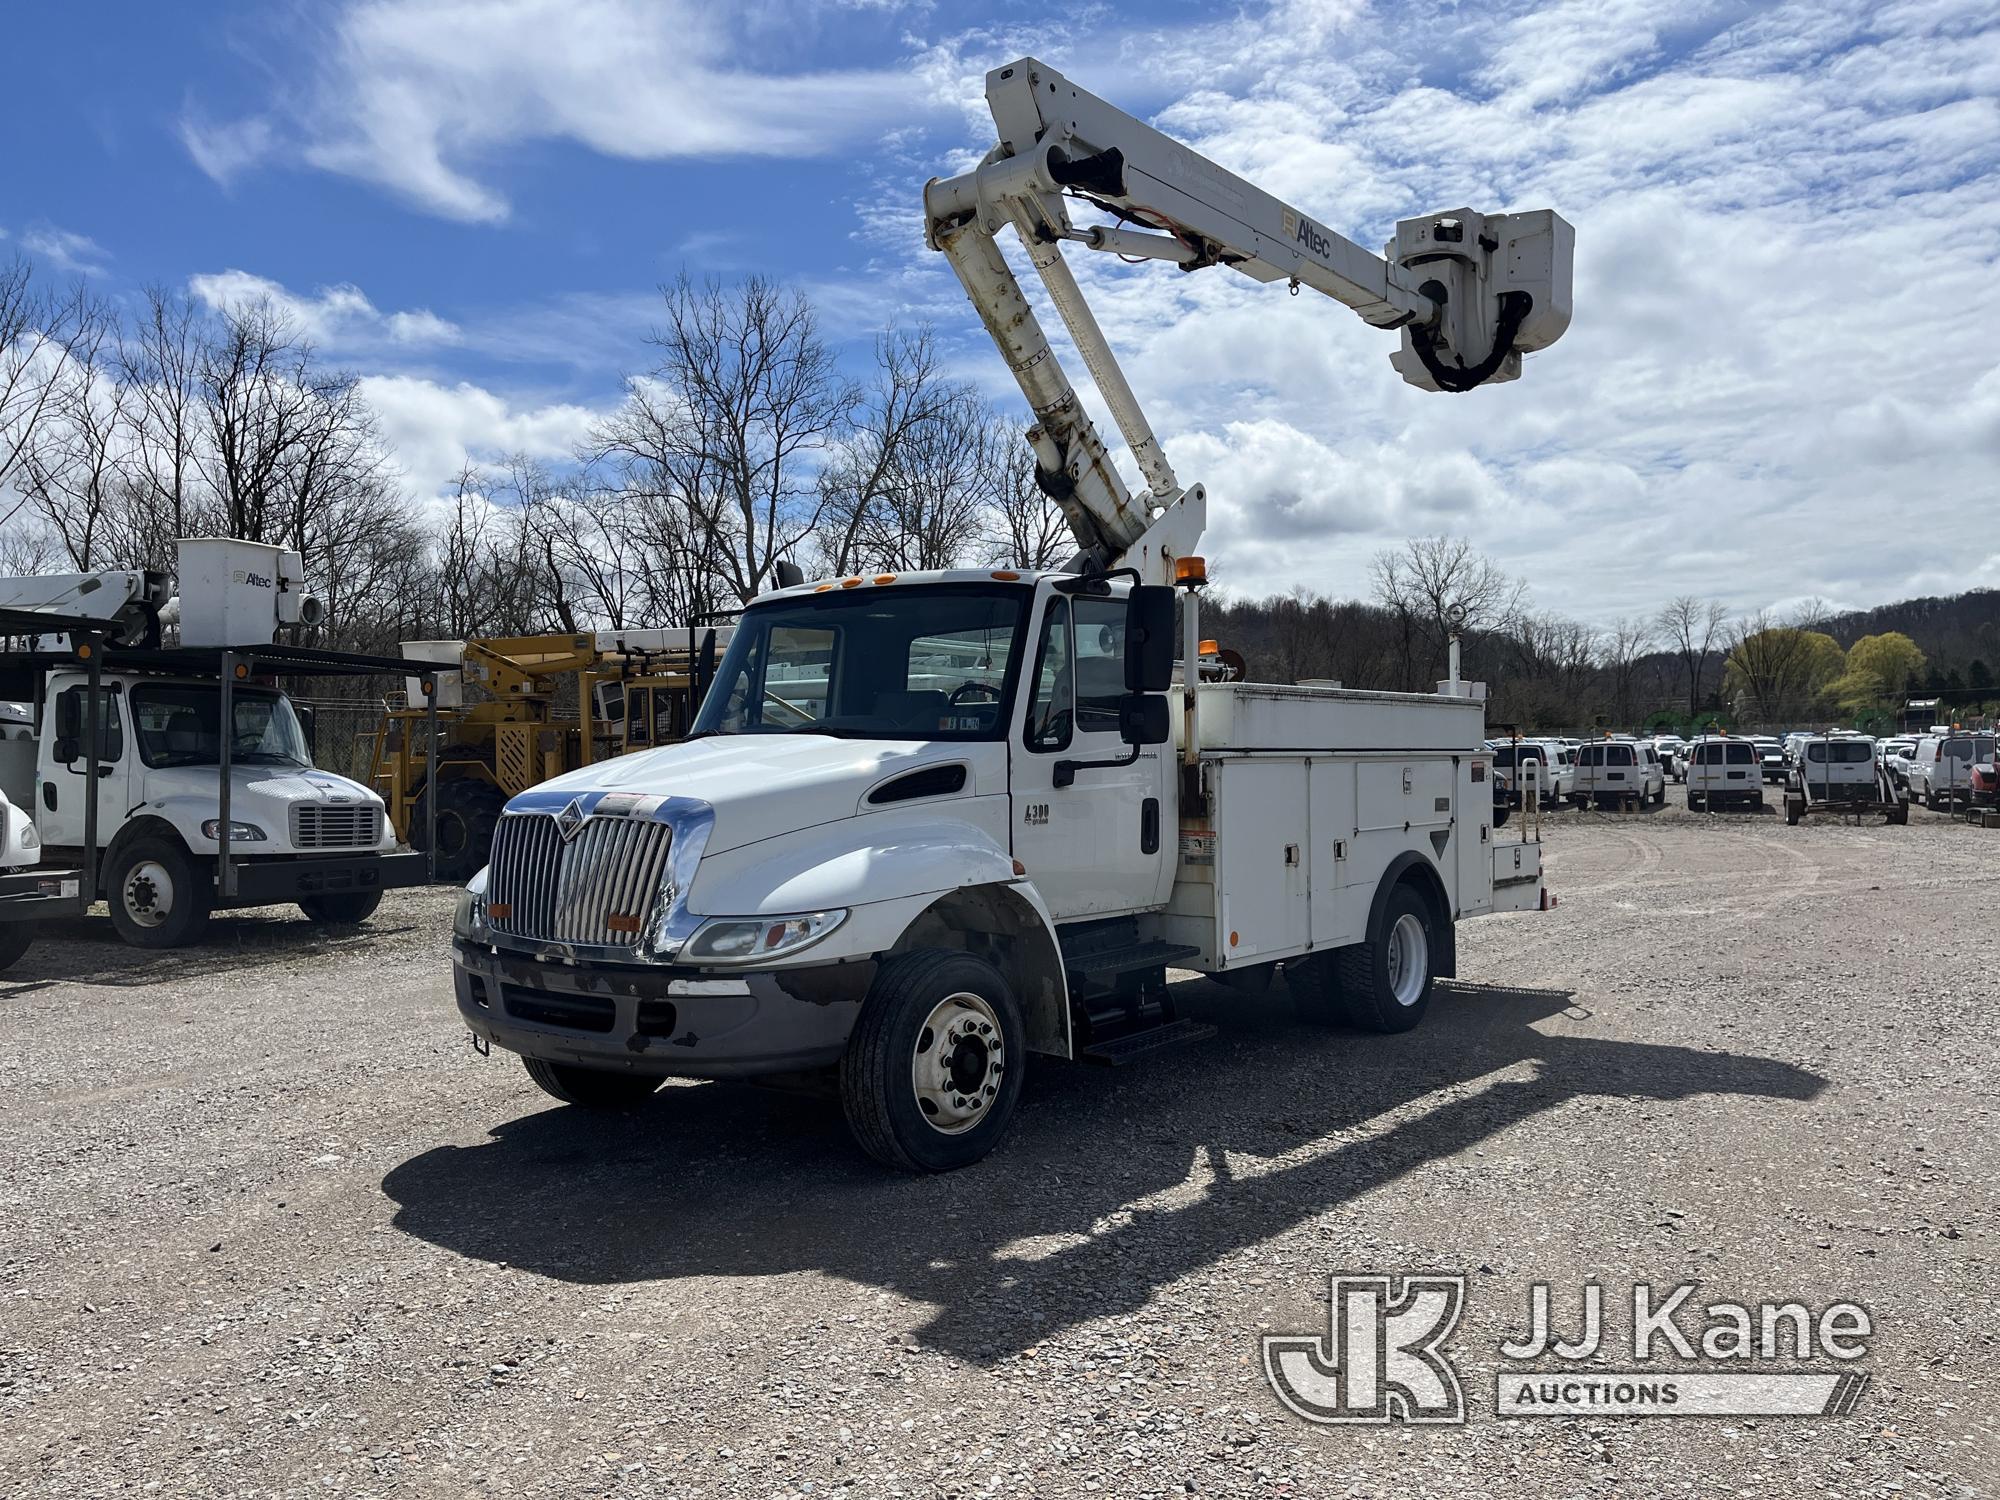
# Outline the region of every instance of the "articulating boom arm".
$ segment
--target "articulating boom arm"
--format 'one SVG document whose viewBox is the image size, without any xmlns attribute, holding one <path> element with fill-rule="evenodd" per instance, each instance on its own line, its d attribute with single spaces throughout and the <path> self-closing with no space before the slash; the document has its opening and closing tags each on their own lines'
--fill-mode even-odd
<svg viewBox="0 0 2000 1500">
<path fill-rule="evenodd" d="M 928 242 L 948 258 L 1031 405 L 1038 484 L 1059 503 L 1087 556 L 1098 566 L 1135 565 L 1148 581 L 1171 581 L 1173 560 L 1196 550 L 1206 515 L 1202 487 L 1181 488 L 1060 252 L 1063 240 L 1124 257 L 1166 260 L 1188 272 L 1222 264 L 1260 281 L 1310 287 L 1348 306 L 1374 326 L 1403 332 L 1392 363 L 1405 380 L 1424 389 L 1454 391 L 1519 376 L 1521 354 L 1551 345 L 1569 325 L 1573 230 L 1551 210 L 1485 216 L 1467 209 L 1403 222 L 1381 258 L 1028 58 L 989 73 L 986 94 L 1001 140 L 976 169 L 953 179 L 933 179 L 925 191 Z M 995 240 L 1012 224 L 1130 449 L 1149 490 L 1129 495 Z M 1084 200 L 1119 222 L 1079 228 L 1067 216 L 1067 198 Z"/>
</svg>

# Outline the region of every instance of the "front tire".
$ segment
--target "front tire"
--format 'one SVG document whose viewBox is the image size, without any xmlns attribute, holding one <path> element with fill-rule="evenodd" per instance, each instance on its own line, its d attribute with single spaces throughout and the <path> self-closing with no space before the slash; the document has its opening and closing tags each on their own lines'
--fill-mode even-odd
<svg viewBox="0 0 2000 1500">
<path fill-rule="evenodd" d="M 115 853 L 106 880 L 106 898 L 115 932 L 128 944 L 147 949 L 171 949 L 198 941 L 208 922 L 214 898 L 212 880 L 180 843 L 161 837 L 144 837 L 133 840 Z"/>
<path fill-rule="evenodd" d="M 1435 960 L 1442 947 L 1430 903 L 1409 883 L 1399 883 L 1389 894 L 1376 925 L 1365 942 L 1336 951 L 1336 971 L 1341 1006 L 1347 1020 L 1358 1028 L 1383 1033 L 1410 1031 L 1421 1022 L 1431 1000 L 1435 982 Z"/>
<path fill-rule="evenodd" d="M 862 1148 L 881 1163 L 906 1171 L 941 1172 L 969 1165 L 990 1153 L 1005 1133 L 1019 1098 L 1025 1053 L 1024 1030 L 1016 1000 L 1001 973 L 980 958 L 956 950 L 926 949 L 895 956 L 881 966 L 859 1013 L 839 1069 L 841 1101 L 851 1131 Z"/>
<path fill-rule="evenodd" d="M 546 1093 L 562 1102 L 590 1110 L 616 1112 L 628 1111 L 640 1105 L 657 1090 L 662 1080 L 648 1076 L 600 1070 L 525 1057 L 521 1059 L 530 1078 Z"/>
<path fill-rule="evenodd" d="M 33 926 L 26 922 L 8 922 L 0 925 L 0 971 L 4 971 L 26 954 L 33 942 Z"/>
<path fill-rule="evenodd" d="M 303 898 L 298 903 L 303 913 L 313 922 L 323 924 L 356 924 L 365 920 L 375 912 L 381 902 L 381 892 L 377 890 L 331 893 Z"/>
</svg>

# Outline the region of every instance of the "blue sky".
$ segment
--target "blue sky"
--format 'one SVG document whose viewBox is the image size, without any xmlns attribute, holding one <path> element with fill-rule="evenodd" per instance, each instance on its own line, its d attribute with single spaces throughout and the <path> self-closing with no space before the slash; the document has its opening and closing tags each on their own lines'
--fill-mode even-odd
<svg viewBox="0 0 2000 1500">
<path fill-rule="evenodd" d="M 1178 469 L 1214 495 L 1210 553 L 1232 589 L 1362 592 L 1371 552 L 1419 531 L 1464 531 L 1529 581 L 1539 602 L 1602 622 L 1693 590 L 1748 608 L 1816 595 L 1843 605 L 2000 582 L 1992 531 L 1947 547 L 1901 519 L 1936 495 L 1975 509 L 2000 497 L 2000 13 L 1986 0 L 1802 3 L 1252 0 L 1240 5 L 913 4 L 889 0 L 756 0 L 724 10 L 677 0 L 332 0 L 312 4 L 33 6 L 12 19 L 9 86 L 0 243 L 121 297 L 159 281 L 216 301 L 262 292 L 290 302 L 333 361 L 361 373 L 421 500 L 461 461 L 523 449 L 559 458 L 640 364 L 654 286 L 678 270 L 770 273 L 804 286 L 858 357 L 884 320 L 934 321 L 961 371 L 1018 407 L 946 271 L 920 244 L 920 185 L 988 144 L 978 85 L 985 69 L 1030 51 L 1365 243 L 1380 243 L 1397 217 L 1448 207 L 1557 207 L 1578 226 L 1577 322 L 1518 384 L 1455 398 L 1408 391 L 1387 367 L 1391 343 L 1336 308 L 1227 277 L 1097 264 L 1078 268 Z"/>
</svg>

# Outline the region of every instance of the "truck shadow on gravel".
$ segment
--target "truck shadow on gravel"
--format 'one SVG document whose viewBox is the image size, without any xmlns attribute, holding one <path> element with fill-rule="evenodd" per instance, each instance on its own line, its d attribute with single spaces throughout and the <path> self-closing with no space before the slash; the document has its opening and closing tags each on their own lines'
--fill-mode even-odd
<svg viewBox="0 0 2000 1500">
<path fill-rule="evenodd" d="M 199 944 L 172 950 L 146 950 L 124 943 L 105 915 L 71 918 L 39 924 L 33 947 L 0 977 L 0 1001 L 64 982 L 103 987 L 140 988 L 244 971 L 265 964 L 280 965 L 307 958 L 322 959 L 434 930 L 426 923 L 373 917 L 365 924 L 314 924 L 288 908 L 273 908 L 268 915 L 257 908 L 214 915 Z"/>
<path fill-rule="evenodd" d="M 1136 1312 L 1166 1285 L 1581 1096 L 1645 1104 L 1718 1094 L 1804 1103 L 1825 1086 L 1820 1076 L 1775 1059 L 1539 1032 L 1534 1024 L 1570 1008 L 1570 992 L 1442 984 L 1423 1029 L 1398 1038 L 1305 1029 L 1292 1020 L 1281 989 L 1256 1004 L 1199 981 L 1174 986 L 1184 1012 L 1221 1022 L 1222 1036 L 1116 1073 L 1052 1062 L 1031 1073 L 1009 1142 L 981 1165 L 939 1178 L 888 1175 L 850 1146 L 834 1104 L 724 1084 L 665 1088 L 637 1115 L 613 1120 L 555 1106 L 495 1126 L 487 1144 L 427 1150 L 383 1178 L 402 1231 L 461 1254 L 580 1284 L 611 1284 L 694 1276 L 757 1276 L 816 1270 L 927 1302 L 937 1309 L 918 1341 L 972 1362 L 991 1363 L 1082 1322 Z M 1230 1153 L 1261 1158 L 1255 1173 L 1235 1174 Z"/>
</svg>

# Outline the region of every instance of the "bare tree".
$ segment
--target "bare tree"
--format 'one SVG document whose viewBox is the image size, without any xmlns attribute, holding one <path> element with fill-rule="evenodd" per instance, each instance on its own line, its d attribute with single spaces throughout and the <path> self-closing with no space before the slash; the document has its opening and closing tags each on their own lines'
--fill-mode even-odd
<svg viewBox="0 0 2000 1500">
<path fill-rule="evenodd" d="M 64 355 L 34 427 L 20 450 L 14 484 L 34 503 L 77 569 L 123 560 L 115 551 L 107 558 L 106 541 L 115 549 L 123 538 L 116 535 L 127 490 L 122 458 L 127 426 L 127 393 L 103 366 L 100 357 L 113 322 L 108 308 L 79 298 Z"/>
<path fill-rule="evenodd" d="M 817 525 L 824 503 L 812 478 L 815 462 L 844 431 L 859 396 L 819 334 L 809 301 L 756 276 L 730 291 L 714 280 L 697 285 L 684 276 L 663 291 L 665 322 L 650 338 L 659 358 L 651 372 L 629 383 L 627 401 L 594 432 L 586 456 L 622 460 L 627 486 L 665 503 L 702 536 L 706 554 L 741 600 L 759 592 L 776 561 L 790 554 Z"/>
<path fill-rule="evenodd" d="M 977 398 L 968 385 L 944 377 L 932 330 L 922 324 L 911 332 L 890 328 L 875 341 L 875 374 L 858 396 L 845 431 L 818 475 L 822 509 L 816 547 L 818 567 L 828 574 L 846 574 L 864 565 L 866 548 L 880 547 L 887 536 L 899 538 L 888 550 L 899 556 L 910 550 L 901 541 L 933 529 L 940 517 L 916 494 L 937 471 L 939 458 L 948 458 L 955 469 L 963 455 L 951 452 L 937 430 L 942 423 L 960 443 Z M 873 560 L 895 567 L 916 566 L 877 555 Z"/>
<path fill-rule="evenodd" d="M 198 311 L 190 298 L 156 286 L 146 289 L 144 310 L 135 328 L 119 335 L 117 354 L 120 381 L 128 394 L 132 451 L 127 466 L 137 506 L 148 519 L 149 542 L 132 560 L 165 567 L 172 540 L 197 531 L 196 517 L 206 500 L 198 459 L 204 424 L 196 383 L 203 343 Z"/>
<path fill-rule="evenodd" d="M 1689 715 L 1699 714 L 1702 704 L 1702 689 L 1711 655 L 1728 619 L 1728 610 L 1718 601 L 1703 601 L 1689 594 L 1677 597 L 1661 610 L 1657 620 L 1659 630 L 1681 662 L 1688 691 Z"/>
<path fill-rule="evenodd" d="M 1632 725 L 1635 712 L 1635 681 L 1640 659 L 1651 651 L 1657 638 L 1656 621 L 1632 615 L 1615 620 L 1603 641 L 1603 663 L 1610 677 L 1610 695 L 1613 712 L 1618 723 L 1624 726 Z"/>
<path fill-rule="evenodd" d="M 1467 538 L 1439 535 L 1408 540 L 1400 550 L 1378 552 L 1370 567 L 1374 596 L 1398 620 L 1404 642 L 1402 687 L 1416 687 L 1442 659 L 1449 636 L 1490 629 L 1508 620 L 1522 607 L 1526 588 L 1474 548 Z"/>
<path fill-rule="evenodd" d="M 1014 425 L 990 414 L 980 434 L 979 445 L 990 488 L 990 505 L 987 515 L 988 560 L 1027 569 L 1058 568 L 1075 556 L 1079 546 L 1063 512 L 1036 481 L 1035 457 Z"/>
<path fill-rule="evenodd" d="M 78 340 L 100 335 L 102 313 L 80 280 L 63 294 L 47 295 L 35 282 L 32 265 L 18 256 L 0 269 L 0 490 L 9 485 L 50 409 L 68 386 L 72 351 Z M 1 524 L 28 502 L 21 498 L 0 513 Z"/>
</svg>

